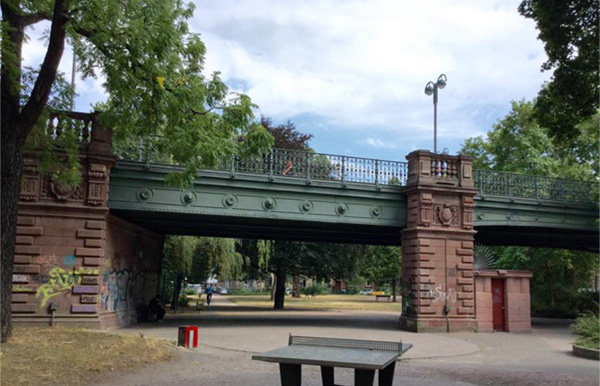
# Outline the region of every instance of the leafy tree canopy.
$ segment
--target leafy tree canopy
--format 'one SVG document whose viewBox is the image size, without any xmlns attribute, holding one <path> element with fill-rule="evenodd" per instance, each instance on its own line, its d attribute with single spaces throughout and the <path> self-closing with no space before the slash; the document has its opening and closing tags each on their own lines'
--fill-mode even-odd
<svg viewBox="0 0 600 386">
<path fill-rule="evenodd" d="M 389 246 L 370 246 L 362 259 L 360 266 L 360 272 L 363 277 L 369 281 L 374 282 L 380 285 L 387 283 L 391 284 L 396 280 L 400 279 L 401 275 L 401 252 L 399 247 Z"/>
<path fill-rule="evenodd" d="M 206 49 L 198 34 L 190 31 L 187 21 L 193 14 L 194 5 L 177 0 L 154 1 L 146 0 L 126 1 L 104 0 L 60 1 L 13 1 L 2 2 L 20 15 L 36 15 L 41 20 L 51 20 L 53 28 L 62 27 L 66 36 L 73 44 L 78 57 L 78 71 L 84 77 L 95 77 L 101 73 L 105 79 L 104 86 L 109 96 L 108 101 L 95 107 L 103 113 L 101 117 L 106 124 L 114 128 L 116 144 L 130 141 L 134 138 L 152 138 L 152 146 L 162 154 L 168 154 L 174 162 L 186 166 L 185 171 L 173 177 L 176 183 L 189 184 L 198 168 L 213 166 L 229 155 L 253 153 L 272 144 L 272 139 L 266 130 L 253 119 L 253 105 L 249 97 L 241 94 L 231 94 L 216 72 L 208 76 L 202 74 Z M 43 79 L 39 75 L 34 83 L 23 79 L 21 83 L 32 84 L 30 94 L 20 100 L 28 100 L 20 109 L 25 112 L 35 96 L 36 88 Z M 38 130 L 45 130 L 45 117 L 43 113 L 38 119 Z M 16 61 L 8 60 L 10 71 L 19 72 Z M 62 53 L 49 46 L 48 55 L 61 57 Z M 60 88 L 64 83 L 54 81 L 52 88 Z M 3 50 L 3 55 L 12 58 L 10 50 Z M 14 82 L 14 88 L 20 88 L 19 82 Z M 25 76 L 31 78 L 31 72 L 24 72 Z M 55 37 L 51 31 L 49 42 Z M 38 74 L 44 71 L 44 65 Z"/>
<path fill-rule="evenodd" d="M 293 123 L 288 120 L 285 124 L 273 125 L 272 118 L 261 116 L 260 124 L 274 137 L 274 147 L 282 149 L 307 151 L 312 150 L 308 144 L 309 141 L 313 138 L 313 134 L 302 133 L 298 131 Z"/>
<path fill-rule="evenodd" d="M 512 103 L 512 109 L 507 116 L 497 122 L 485 137 L 467 138 L 461 152 L 474 155 L 474 168 L 557 177 L 588 179 L 598 176 L 598 163 L 600 143 L 598 129 L 598 113 L 578 124 L 579 134 L 570 141 L 555 142 L 551 140 L 549 130 L 542 126 L 537 121 L 533 102 L 521 101 Z M 489 247 L 493 254 L 497 257 L 496 264 L 498 268 L 533 271 L 534 275 L 531 283 L 532 311 L 552 315 L 573 315 L 589 307 L 591 297 L 578 290 L 588 288 L 594 272 L 598 273 L 598 254 L 570 250 L 515 247 Z"/>
<path fill-rule="evenodd" d="M 202 72 L 206 50 L 198 34 L 190 31 L 187 20 L 193 15 L 194 5 L 178 0 L 1 0 L 2 19 L 1 30 L 1 66 L 2 200 L 2 314 L 1 340 L 5 342 L 10 334 L 10 296 L 18 199 L 22 170 L 22 157 L 26 142 L 42 150 L 42 170 L 57 173 L 72 184 L 79 180 L 79 164 L 76 156 L 78 132 L 66 130 L 61 141 L 69 155 L 66 167 L 59 166 L 66 160 L 55 155 L 53 163 L 49 161 L 55 153 L 52 146 L 43 146 L 51 140 L 44 133 L 50 109 L 67 105 L 69 95 L 60 79 L 58 68 L 67 40 L 71 42 L 79 59 L 78 70 L 85 78 L 103 75 L 104 86 L 109 96 L 106 102 L 94 107 L 101 112 L 98 118 L 106 125 L 113 127 L 116 144 L 138 144 L 140 139 L 151 142 L 154 149 L 184 167 L 182 171 L 171 175 L 170 182 L 181 185 L 190 184 L 199 168 L 210 167 L 233 154 L 247 156 L 272 146 L 273 140 L 264 127 L 254 121 L 253 104 L 247 95 L 230 93 L 217 72 L 207 76 Z M 27 29 L 43 21 L 49 22 L 46 53 L 39 69 L 23 70 L 21 63 Z M 53 95 L 58 96 L 57 103 L 53 103 Z"/>
<path fill-rule="evenodd" d="M 563 142 L 558 144 L 552 141 L 548 130 L 540 125 L 535 117 L 534 108 L 534 103 L 522 100 L 518 102 L 512 102 L 512 109 L 507 116 L 497 122 L 485 138 L 481 136 L 467 139 L 460 152 L 474 155 L 474 168 L 479 169 L 490 169 L 501 171 L 579 179 L 589 179 L 593 176 L 598 176 L 598 162 L 600 143 L 600 137 L 597 129 L 598 119 L 598 113 L 577 126 L 581 133 L 570 143 Z"/>
<path fill-rule="evenodd" d="M 595 114 L 599 106 L 600 93 L 599 74 L 599 2 L 595 0 L 524 0 L 519 7 L 519 11 L 522 15 L 535 21 L 540 32 L 538 38 L 543 41 L 548 60 L 542 65 L 542 70 L 554 70 L 552 80 L 540 91 L 536 104 L 535 116 L 540 124 L 548 128 L 552 136 L 560 140 L 576 138 L 581 132 L 577 125 Z"/>
</svg>

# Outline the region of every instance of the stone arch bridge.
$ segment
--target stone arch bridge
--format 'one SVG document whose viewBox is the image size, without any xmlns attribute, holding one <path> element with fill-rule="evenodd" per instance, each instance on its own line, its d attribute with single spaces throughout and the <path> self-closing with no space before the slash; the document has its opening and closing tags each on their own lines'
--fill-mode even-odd
<svg viewBox="0 0 600 386">
<path fill-rule="evenodd" d="M 403 287 L 409 289 L 414 299 L 409 312 L 403 314 L 400 326 L 413 330 L 446 328 L 445 320 L 454 329 L 477 329 L 473 271 L 473 242 L 489 245 L 515 245 L 552 247 L 599 251 L 598 208 L 591 194 L 598 187 L 591 183 L 472 169 L 471 157 L 434 154 L 421 150 L 408 154 L 407 163 L 276 149 L 255 159 L 233 159 L 212 170 L 202 171 L 187 190 L 165 184 L 166 175 L 179 167 L 146 152 L 141 155 L 116 157 L 112 151 L 112 133 L 94 120 L 94 115 L 72 113 L 52 121 L 50 134 L 59 136 L 66 119 L 80 132 L 83 182 L 77 187 L 66 187 L 39 172 L 34 155 L 25 158 L 23 187 L 20 201 L 14 266 L 12 306 L 16 323 L 48 323 L 49 319 L 106 328 L 132 323 L 139 317 L 139 309 L 157 291 L 163 235 L 171 234 L 395 245 L 403 245 Z M 460 303 L 448 310 L 426 297 L 426 288 L 437 285 L 454 294 Z"/>
</svg>

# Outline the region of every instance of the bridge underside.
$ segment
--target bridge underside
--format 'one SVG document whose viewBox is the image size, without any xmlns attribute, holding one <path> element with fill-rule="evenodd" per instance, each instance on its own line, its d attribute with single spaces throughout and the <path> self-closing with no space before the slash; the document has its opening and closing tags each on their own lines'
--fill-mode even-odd
<svg viewBox="0 0 600 386">
<path fill-rule="evenodd" d="M 145 166 L 134 162 L 119 162 L 112 170 L 110 182 L 110 198 L 108 204 L 111 214 L 158 233 L 222 237 L 384 245 L 401 245 L 401 232 L 406 226 L 408 201 L 400 186 L 373 186 L 352 183 L 342 184 L 338 181 L 313 181 L 309 184 L 303 179 L 238 174 L 234 177 L 224 172 L 203 172 L 188 191 L 166 185 L 163 180 L 173 167 L 158 165 Z M 553 201 L 541 201 L 524 198 L 486 195 L 477 195 L 475 199 L 473 224 L 477 234 L 474 241 L 486 245 L 545 247 L 599 251 L 599 235 L 597 221 L 597 208 L 591 204 L 569 203 Z"/>
<path fill-rule="evenodd" d="M 164 234 L 188 235 L 222 237 L 317 242 L 326 242 L 381 245 L 400 245 L 400 227 L 384 227 L 380 226 L 333 223 L 276 219 L 266 219 L 251 217 L 238 217 L 233 222 L 231 218 L 222 216 L 175 213 L 142 212 L 134 210 L 110 210 L 112 214 L 150 230 Z"/>
<path fill-rule="evenodd" d="M 495 246 L 521 246 L 570 249 L 597 252 L 599 251 L 599 236 L 597 232 L 588 232 L 580 230 L 560 229 L 544 227 L 518 226 L 483 226 L 474 228 L 478 231 L 475 237 L 476 242 L 484 245 Z"/>
<path fill-rule="evenodd" d="M 329 223 L 318 223 L 306 221 L 274 219 L 248 218 L 240 217 L 233 222 L 230 217 L 192 214 L 146 212 L 134 210 L 111 210 L 111 214 L 158 233 L 215 237 L 222 237 L 317 242 L 326 242 L 379 245 L 401 245 L 400 227 Z M 476 226 L 477 233 L 474 239 L 477 243 L 490 246 L 521 246 L 570 249 L 599 252 L 599 240 L 598 233 L 575 230 L 541 227 L 506 225 L 508 226 Z"/>
</svg>

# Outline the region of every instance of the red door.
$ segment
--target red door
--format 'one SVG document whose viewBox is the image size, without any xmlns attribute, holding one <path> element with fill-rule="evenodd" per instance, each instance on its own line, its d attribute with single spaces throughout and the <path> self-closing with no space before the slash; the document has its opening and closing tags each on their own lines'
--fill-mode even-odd
<svg viewBox="0 0 600 386">
<path fill-rule="evenodd" d="M 493 327 L 494 331 L 505 331 L 505 312 L 504 279 L 492 279 L 492 290 L 493 312 Z"/>
</svg>

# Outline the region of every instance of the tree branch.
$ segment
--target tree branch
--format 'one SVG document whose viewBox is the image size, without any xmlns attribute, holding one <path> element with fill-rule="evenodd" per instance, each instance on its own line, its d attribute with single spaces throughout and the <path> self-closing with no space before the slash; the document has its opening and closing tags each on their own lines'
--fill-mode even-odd
<svg viewBox="0 0 600 386">
<path fill-rule="evenodd" d="M 66 33 L 65 25 L 68 20 L 67 14 L 68 8 L 68 0 L 56 0 L 54 6 L 50 36 L 48 47 L 42 66 L 29 99 L 19 115 L 18 121 L 18 125 L 23 131 L 25 139 L 34 126 L 46 106 L 53 84 L 55 80 L 59 64 L 64 50 Z"/>
<path fill-rule="evenodd" d="M 29 14 L 25 14 L 21 16 L 21 20 L 24 27 L 26 27 L 30 25 L 35 24 L 41 21 L 46 20 L 51 21 L 52 19 L 52 14 L 45 12 L 36 12 L 38 13 Z"/>
</svg>

